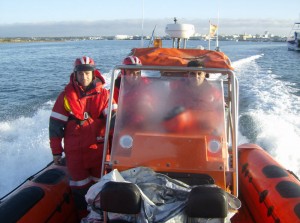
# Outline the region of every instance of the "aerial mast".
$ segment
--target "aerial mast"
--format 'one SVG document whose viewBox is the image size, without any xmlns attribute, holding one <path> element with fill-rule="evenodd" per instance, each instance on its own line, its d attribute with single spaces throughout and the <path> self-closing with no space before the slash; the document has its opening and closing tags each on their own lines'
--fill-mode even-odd
<svg viewBox="0 0 300 223">
<path fill-rule="evenodd" d="M 142 28 L 141 43 L 141 47 L 145 46 L 144 45 L 143 41 L 144 37 L 143 35 L 144 23 L 144 0 L 142 0 Z"/>
</svg>

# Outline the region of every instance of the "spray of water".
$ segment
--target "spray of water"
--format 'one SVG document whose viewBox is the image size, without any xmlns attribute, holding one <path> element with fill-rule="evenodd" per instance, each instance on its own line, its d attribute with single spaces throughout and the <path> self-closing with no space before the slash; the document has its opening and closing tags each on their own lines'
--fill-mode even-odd
<svg viewBox="0 0 300 223">
<path fill-rule="evenodd" d="M 253 56 L 234 62 L 233 65 L 239 76 L 240 84 L 240 98 L 241 102 L 240 121 L 240 130 L 243 142 L 247 141 L 258 144 L 271 154 L 276 160 L 288 169 L 292 171 L 300 177 L 300 156 L 297 150 L 300 140 L 300 121 L 299 117 L 300 109 L 300 101 L 298 97 L 292 93 L 293 89 L 291 89 L 292 83 L 287 84 L 278 79 L 280 74 L 273 73 L 271 68 L 264 69 L 259 66 L 257 61 L 265 55 L 262 54 Z"/>
<path fill-rule="evenodd" d="M 0 151 L 1 155 L 0 160 L 0 198 L 7 193 L 13 188 L 21 183 L 31 175 L 33 174 L 50 162 L 52 158 L 49 146 L 48 127 L 48 122 L 50 114 L 50 109 L 41 108 L 31 117 L 21 117 L 12 121 L 0 122 Z"/>
</svg>

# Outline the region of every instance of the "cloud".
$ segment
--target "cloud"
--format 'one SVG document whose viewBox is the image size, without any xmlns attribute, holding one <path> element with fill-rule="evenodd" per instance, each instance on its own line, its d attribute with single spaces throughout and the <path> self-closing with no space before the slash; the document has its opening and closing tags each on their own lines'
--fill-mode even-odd
<svg viewBox="0 0 300 223">
<path fill-rule="evenodd" d="M 142 20 L 133 19 L 113 20 L 89 21 L 52 22 L 36 23 L 32 23 L 0 24 L 0 37 L 58 37 L 81 36 L 99 36 L 124 35 L 151 35 L 154 26 L 156 25 L 156 36 L 162 36 L 166 35 L 164 31 L 166 24 L 173 23 L 169 18 L 167 19 L 144 19 L 143 30 L 142 29 Z M 245 33 L 250 34 L 263 34 L 266 30 L 273 34 L 282 36 L 287 35 L 291 28 L 293 23 L 293 20 L 282 20 L 262 19 L 258 20 L 252 19 L 220 19 L 219 26 L 219 34 L 241 34 Z M 208 33 L 208 20 L 200 19 L 195 19 L 191 20 L 185 20 L 184 23 L 194 24 L 196 32 L 200 34 L 204 34 Z M 217 21 L 216 19 L 212 19 L 212 21 Z"/>
</svg>

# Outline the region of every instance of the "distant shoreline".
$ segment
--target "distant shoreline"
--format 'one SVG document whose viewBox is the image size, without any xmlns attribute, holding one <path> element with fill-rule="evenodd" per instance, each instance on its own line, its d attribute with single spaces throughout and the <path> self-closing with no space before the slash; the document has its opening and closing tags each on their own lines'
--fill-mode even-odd
<svg viewBox="0 0 300 223">
<path fill-rule="evenodd" d="M 141 36 L 129 36 L 122 38 L 118 38 L 118 36 L 112 36 L 92 37 L 87 36 L 83 37 L 22 37 L 0 38 L 0 44 L 3 43 L 26 43 L 49 42 L 59 42 L 74 41 L 97 40 L 141 40 Z M 281 37 L 277 36 L 273 37 L 249 37 L 241 35 L 237 36 L 220 36 L 218 37 L 219 41 L 239 41 L 262 42 L 286 42 L 286 37 Z M 188 40 L 192 41 L 195 40 L 199 40 L 208 41 L 204 37 L 198 36 L 194 37 L 192 37 Z M 166 36 L 164 37 L 159 37 L 160 39 L 165 40 L 170 40 L 171 38 Z M 145 35 L 144 40 L 148 40 L 151 38 L 146 36 Z"/>
<path fill-rule="evenodd" d="M 65 42 L 63 41 L 1 41 L 0 39 L 0 44 L 5 44 L 14 43 L 18 44 L 16 43 L 35 43 L 50 42 Z"/>
<path fill-rule="evenodd" d="M 44 39 L 38 39 L 36 40 L 24 38 L 25 39 L 21 38 L 0 38 L 0 44 L 3 43 L 1 44 L 10 43 L 29 43 L 46 42 L 63 42 L 67 40 L 60 40 L 46 39 L 48 40 Z"/>
</svg>

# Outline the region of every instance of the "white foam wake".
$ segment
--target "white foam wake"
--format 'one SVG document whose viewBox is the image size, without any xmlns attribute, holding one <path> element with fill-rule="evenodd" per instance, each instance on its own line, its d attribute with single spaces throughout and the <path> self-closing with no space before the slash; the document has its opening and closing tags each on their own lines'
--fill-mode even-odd
<svg viewBox="0 0 300 223">
<path fill-rule="evenodd" d="M 293 171 L 296 175 L 300 176 L 300 154 L 296 151 L 300 144 L 300 120 L 299 116 L 300 110 L 300 99 L 292 93 L 293 91 L 286 82 L 279 80 L 280 75 L 273 72 L 272 68 L 267 68 L 261 67 L 257 61 L 259 59 L 263 59 L 263 54 L 253 56 L 234 62 L 233 64 L 240 82 L 240 104 L 244 105 L 241 109 L 240 116 L 247 116 L 250 121 L 246 123 L 250 126 L 240 126 L 245 131 L 250 131 L 255 132 L 255 136 L 247 142 L 255 143 L 261 146 L 265 149 L 278 161 L 285 167 Z M 243 143 L 246 138 L 242 136 Z"/>
<path fill-rule="evenodd" d="M 4 196 L 7 193 L 13 188 L 17 186 L 30 176 L 48 164 L 52 158 L 49 144 L 48 129 L 50 112 L 50 108 L 41 108 L 31 117 L 21 117 L 15 120 L 11 121 L 0 122 L 0 151 L 1 155 L 0 160 L 0 197 Z"/>
<path fill-rule="evenodd" d="M 237 61 L 232 62 L 232 67 L 236 68 L 234 69 L 236 70 L 245 65 L 246 64 L 247 64 L 260 58 L 263 57 L 263 54 L 259 55 L 256 55 L 241 59 Z"/>
</svg>

